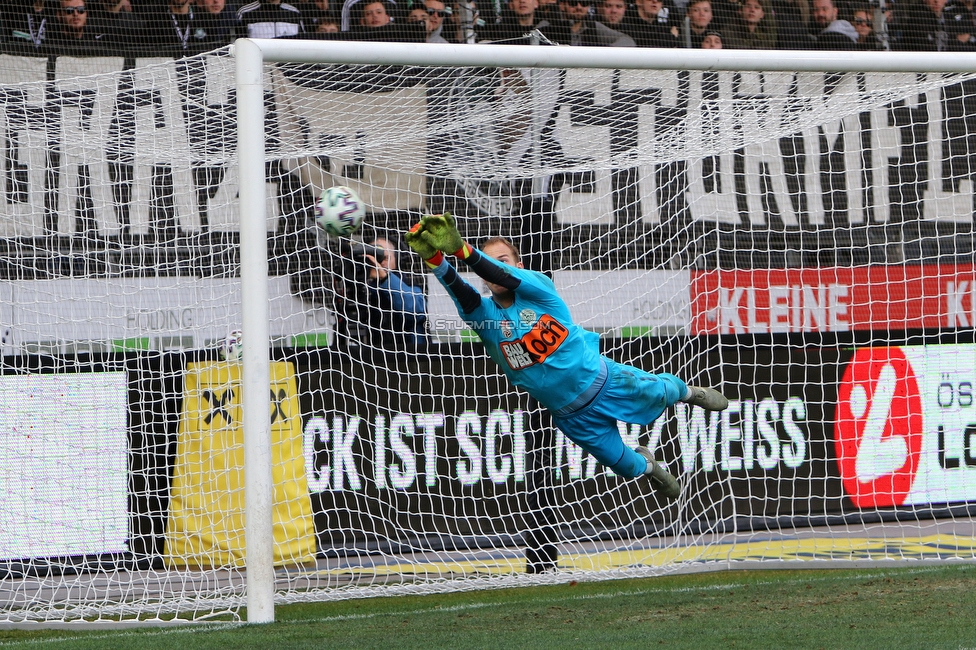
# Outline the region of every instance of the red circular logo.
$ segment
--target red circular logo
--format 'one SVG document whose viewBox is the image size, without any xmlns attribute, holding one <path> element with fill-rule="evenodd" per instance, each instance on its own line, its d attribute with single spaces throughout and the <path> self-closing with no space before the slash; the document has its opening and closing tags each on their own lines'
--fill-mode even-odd
<svg viewBox="0 0 976 650">
<path fill-rule="evenodd" d="M 858 349 L 847 368 L 839 388 L 834 435 L 838 464 L 844 489 L 856 508 L 895 506 L 902 504 L 910 490 L 919 465 L 923 438 L 922 400 L 914 372 L 903 350 L 898 347 Z"/>
</svg>

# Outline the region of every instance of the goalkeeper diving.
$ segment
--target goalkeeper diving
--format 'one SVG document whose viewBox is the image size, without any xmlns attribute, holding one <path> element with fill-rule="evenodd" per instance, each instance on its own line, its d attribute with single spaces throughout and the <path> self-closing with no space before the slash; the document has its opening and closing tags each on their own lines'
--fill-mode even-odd
<svg viewBox="0 0 976 650">
<path fill-rule="evenodd" d="M 628 448 L 618 432 L 617 421 L 647 425 L 656 420 L 668 407 L 680 401 L 714 411 L 727 409 L 728 399 L 714 389 L 690 386 L 671 373 L 651 374 L 637 368 L 617 363 L 599 353 L 599 336 L 574 323 L 566 304 L 547 275 L 523 268 L 517 248 L 505 238 L 489 238 L 480 252 L 463 241 L 450 214 L 425 216 L 404 237 L 409 246 L 421 256 L 455 302 L 460 316 L 479 335 L 488 353 L 513 384 L 524 389 L 550 411 L 554 423 L 569 438 L 618 475 L 630 478 L 648 475 L 657 493 L 673 500 L 681 494 L 677 479 L 644 447 Z M 492 296 L 484 297 L 461 277 L 444 255 L 451 253 L 486 282 Z"/>
</svg>

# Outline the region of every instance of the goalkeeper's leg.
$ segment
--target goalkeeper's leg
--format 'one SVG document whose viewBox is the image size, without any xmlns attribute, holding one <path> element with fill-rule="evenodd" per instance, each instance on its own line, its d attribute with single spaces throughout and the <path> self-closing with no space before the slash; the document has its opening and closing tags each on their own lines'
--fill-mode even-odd
<svg viewBox="0 0 976 650">
<path fill-rule="evenodd" d="M 718 391 L 712 388 L 705 387 L 687 386 L 688 391 L 685 397 L 680 400 L 686 403 L 711 411 L 718 411 L 725 410 L 729 404 L 729 400 Z"/>
<path fill-rule="evenodd" d="M 618 475 L 630 478 L 648 474 L 657 491 L 669 498 L 675 498 L 680 492 L 677 480 L 645 448 L 629 449 L 624 445 L 617 427 L 617 421 L 648 425 L 656 420 L 667 407 L 682 401 L 711 410 L 722 410 L 728 406 L 728 400 L 714 389 L 687 386 L 679 377 L 666 373 L 656 375 L 604 358 L 606 372 L 601 387 L 585 406 L 577 410 L 553 412 L 553 420 L 564 433 Z"/>
<path fill-rule="evenodd" d="M 645 475 L 649 476 L 652 483 L 657 491 L 667 498 L 673 499 L 680 496 L 680 486 L 676 478 L 665 468 L 663 464 L 655 460 L 650 450 L 645 447 L 641 446 L 636 448 L 636 452 L 645 458 L 647 465 L 645 471 Z"/>
<path fill-rule="evenodd" d="M 649 476 L 652 484 L 657 492 L 668 498 L 676 498 L 680 493 L 678 482 L 662 465 L 654 460 L 650 452 L 644 448 L 630 449 L 624 444 L 617 424 L 618 418 L 625 421 L 636 422 L 621 415 L 635 406 L 629 402 L 640 396 L 634 382 L 637 378 L 634 374 L 620 371 L 628 368 L 606 360 L 604 371 L 598 380 L 602 384 L 594 394 L 586 396 L 589 402 L 577 409 L 573 405 L 552 413 L 553 421 L 564 434 L 618 475 L 629 478 Z M 658 414 L 669 404 L 675 401 L 687 391 L 686 387 L 666 381 L 659 382 L 652 376 L 648 376 L 659 390 L 657 396 L 652 398 Z"/>
<path fill-rule="evenodd" d="M 712 388 L 687 385 L 683 380 L 669 373 L 652 374 L 637 368 L 608 361 L 614 366 L 610 371 L 619 378 L 618 385 L 610 397 L 619 402 L 620 411 L 619 420 L 649 424 L 658 418 L 666 408 L 680 401 L 711 411 L 722 411 L 730 405 L 728 399 L 718 391 Z"/>
<path fill-rule="evenodd" d="M 647 468 L 647 463 L 643 456 L 624 444 L 616 425 L 616 421 L 590 409 L 585 410 L 567 417 L 552 413 L 553 422 L 565 435 L 617 475 L 629 478 L 634 478 L 644 475 Z"/>
<path fill-rule="evenodd" d="M 648 476 L 656 492 L 670 499 L 680 496 L 680 487 L 676 478 L 670 474 L 663 464 L 655 460 L 650 451 L 643 447 L 639 447 L 635 450 L 628 448 L 621 439 L 616 420 L 585 408 L 582 412 L 566 417 L 553 416 L 553 421 L 564 434 L 618 475 L 628 478 Z"/>
</svg>

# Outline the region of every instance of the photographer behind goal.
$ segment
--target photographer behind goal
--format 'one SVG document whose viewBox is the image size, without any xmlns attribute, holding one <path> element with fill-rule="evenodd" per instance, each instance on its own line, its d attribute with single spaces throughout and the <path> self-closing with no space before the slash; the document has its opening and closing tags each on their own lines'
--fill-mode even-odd
<svg viewBox="0 0 976 650">
<path fill-rule="evenodd" d="M 335 291 L 338 332 L 347 345 L 366 345 L 387 350 L 401 350 L 427 344 L 426 326 L 427 322 L 426 301 L 422 287 L 408 283 L 399 269 L 396 246 L 387 238 L 377 237 L 369 243 L 343 241 L 340 245 L 341 269 Z"/>
</svg>

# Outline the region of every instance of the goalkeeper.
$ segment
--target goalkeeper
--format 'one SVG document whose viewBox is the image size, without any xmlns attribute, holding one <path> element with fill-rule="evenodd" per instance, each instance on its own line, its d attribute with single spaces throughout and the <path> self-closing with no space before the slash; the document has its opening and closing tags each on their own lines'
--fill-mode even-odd
<svg viewBox="0 0 976 650">
<path fill-rule="evenodd" d="M 632 450 L 625 445 L 617 429 L 617 420 L 646 425 L 657 419 L 667 407 L 681 401 L 710 410 L 724 410 L 729 401 L 715 389 L 688 386 L 678 377 L 665 373 L 654 375 L 599 355 L 599 336 L 573 323 L 568 307 L 546 275 L 523 268 L 517 248 L 505 238 L 490 238 L 479 252 L 463 241 L 450 214 L 426 216 L 405 235 L 405 240 L 422 258 L 451 296 L 465 322 L 477 332 L 489 354 L 513 384 L 523 388 L 549 410 L 558 429 L 618 475 L 628 477 L 648 475 L 657 492 L 672 499 L 680 495 L 678 482 L 645 446 Z M 452 253 L 485 281 L 492 295 L 486 298 L 462 279 L 443 254 Z"/>
</svg>

